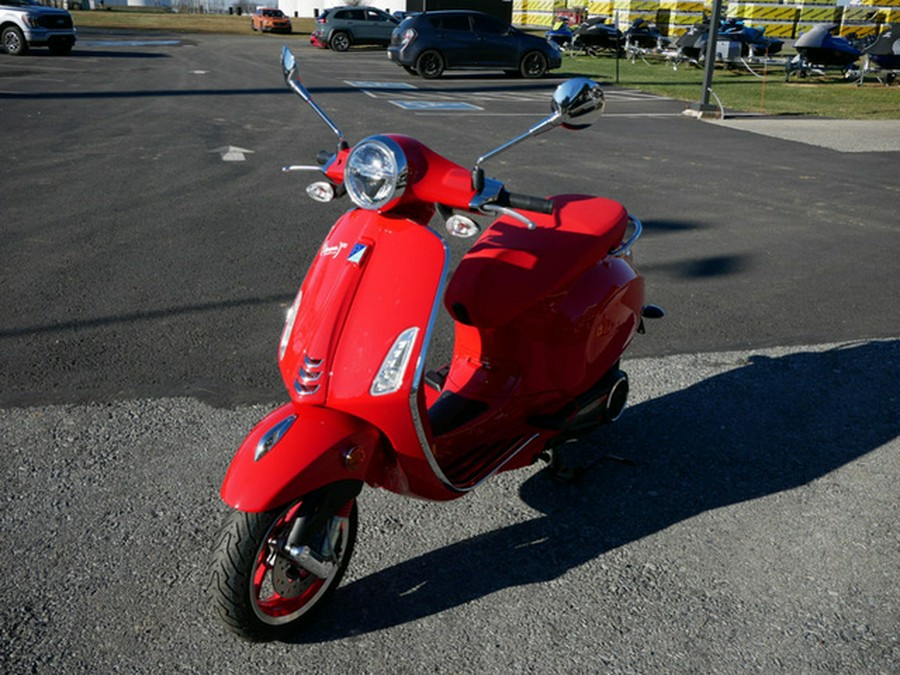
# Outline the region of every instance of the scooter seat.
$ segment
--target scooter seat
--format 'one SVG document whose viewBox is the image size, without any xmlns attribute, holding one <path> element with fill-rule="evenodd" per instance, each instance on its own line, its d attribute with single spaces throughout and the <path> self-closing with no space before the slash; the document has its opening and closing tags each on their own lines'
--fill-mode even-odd
<svg viewBox="0 0 900 675">
<path fill-rule="evenodd" d="M 500 217 L 486 229 L 477 242 L 462 259 L 448 286 L 444 300 L 446 308 L 457 321 L 472 326 L 491 328 L 502 326 L 545 297 L 558 291 L 603 258 L 622 241 L 627 225 L 627 212 L 622 205 L 609 199 L 579 195 L 562 195 L 551 197 L 557 206 L 552 214 L 527 213 L 528 217 L 538 226 L 532 231 L 518 221 L 507 217 Z"/>
</svg>

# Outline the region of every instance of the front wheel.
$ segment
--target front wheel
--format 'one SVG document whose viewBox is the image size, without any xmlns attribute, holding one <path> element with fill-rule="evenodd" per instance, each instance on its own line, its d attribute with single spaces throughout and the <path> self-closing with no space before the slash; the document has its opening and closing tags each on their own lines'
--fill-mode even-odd
<svg viewBox="0 0 900 675">
<path fill-rule="evenodd" d="M 302 627 L 336 589 L 348 566 L 356 539 L 358 517 L 356 499 L 351 499 L 327 520 L 325 526 L 300 542 L 313 559 L 312 563 L 302 564 L 285 550 L 286 540 L 299 519 L 313 517 L 304 508 L 303 499 L 282 508 L 262 513 L 233 512 L 225 523 L 213 553 L 210 598 L 213 609 L 231 631 L 244 638 L 257 641 L 284 638 Z M 316 573 L 309 571 L 310 567 L 316 568 Z"/>
<path fill-rule="evenodd" d="M 16 56 L 25 55 L 28 51 L 28 44 L 21 30 L 15 26 L 7 26 L 0 34 L 0 40 L 5 50 L 9 55 Z"/>
</svg>

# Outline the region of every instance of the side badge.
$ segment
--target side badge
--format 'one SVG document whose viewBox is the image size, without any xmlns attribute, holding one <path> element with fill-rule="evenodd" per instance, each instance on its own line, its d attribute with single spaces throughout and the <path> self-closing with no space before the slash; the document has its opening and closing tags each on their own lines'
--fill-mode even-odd
<svg viewBox="0 0 900 675">
<path fill-rule="evenodd" d="M 368 246 L 361 243 L 356 243 L 352 249 L 348 256 L 348 261 L 353 264 L 360 265 L 368 249 Z"/>
</svg>

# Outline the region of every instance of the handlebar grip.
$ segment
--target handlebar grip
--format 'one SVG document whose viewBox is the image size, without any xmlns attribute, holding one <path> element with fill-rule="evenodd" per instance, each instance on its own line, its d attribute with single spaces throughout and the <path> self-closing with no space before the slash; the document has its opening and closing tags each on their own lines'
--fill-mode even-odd
<svg viewBox="0 0 900 675">
<path fill-rule="evenodd" d="M 318 164 L 323 166 L 327 164 L 335 154 L 326 150 L 321 150 L 318 154 L 316 160 Z"/>
<path fill-rule="evenodd" d="M 511 208 L 545 214 L 550 214 L 554 212 L 555 205 L 553 200 L 521 194 L 505 192 L 501 199 Z"/>
</svg>

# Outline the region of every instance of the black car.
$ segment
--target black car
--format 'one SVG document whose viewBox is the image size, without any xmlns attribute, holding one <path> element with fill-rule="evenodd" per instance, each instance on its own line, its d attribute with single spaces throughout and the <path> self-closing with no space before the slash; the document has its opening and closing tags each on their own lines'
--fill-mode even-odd
<svg viewBox="0 0 900 675">
<path fill-rule="evenodd" d="M 544 39 L 524 33 L 496 17 L 478 11 L 438 11 L 416 14 L 405 18 L 393 32 L 388 50 L 389 58 L 412 74 L 417 74 L 425 78 L 437 78 L 447 69 L 500 69 L 508 74 L 534 78 L 543 76 L 547 71 L 561 66 L 561 54 L 557 46 Z"/>
</svg>

